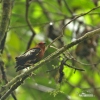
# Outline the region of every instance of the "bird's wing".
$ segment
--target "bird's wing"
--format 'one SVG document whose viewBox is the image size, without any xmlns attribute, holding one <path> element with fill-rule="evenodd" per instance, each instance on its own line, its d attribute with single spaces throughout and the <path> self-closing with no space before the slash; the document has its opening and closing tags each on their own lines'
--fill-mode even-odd
<svg viewBox="0 0 100 100">
<path fill-rule="evenodd" d="M 36 56 L 40 53 L 41 49 L 39 48 L 35 48 L 28 50 L 28 51 L 21 55 L 15 58 L 16 60 L 16 65 L 17 63 L 16 67 L 20 65 L 25 65 L 27 63 L 34 63 L 37 59 L 36 60 L 37 57 Z"/>
</svg>

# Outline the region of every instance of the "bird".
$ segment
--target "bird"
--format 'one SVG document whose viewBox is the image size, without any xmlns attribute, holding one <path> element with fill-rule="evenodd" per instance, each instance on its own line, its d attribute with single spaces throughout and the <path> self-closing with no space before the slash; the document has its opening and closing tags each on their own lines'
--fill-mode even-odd
<svg viewBox="0 0 100 100">
<path fill-rule="evenodd" d="M 24 53 L 16 57 L 15 56 L 16 62 L 16 67 L 15 65 L 16 71 L 16 72 L 28 67 L 35 64 L 36 63 L 42 59 L 44 55 L 45 51 L 45 43 L 43 42 L 38 43 L 35 47 L 34 47 L 28 50 Z"/>
</svg>

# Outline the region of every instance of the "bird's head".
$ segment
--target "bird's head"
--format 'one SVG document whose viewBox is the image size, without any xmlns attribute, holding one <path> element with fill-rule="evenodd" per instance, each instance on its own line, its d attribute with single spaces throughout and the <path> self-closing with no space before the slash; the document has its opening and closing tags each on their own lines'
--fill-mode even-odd
<svg viewBox="0 0 100 100">
<path fill-rule="evenodd" d="M 45 49 L 45 44 L 47 43 L 41 42 L 37 44 L 39 45 L 38 46 L 42 48 L 43 49 Z"/>
</svg>

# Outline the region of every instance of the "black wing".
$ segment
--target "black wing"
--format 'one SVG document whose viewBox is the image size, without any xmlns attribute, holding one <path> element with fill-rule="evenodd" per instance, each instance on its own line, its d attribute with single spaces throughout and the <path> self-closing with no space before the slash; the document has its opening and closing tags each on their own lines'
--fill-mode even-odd
<svg viewBox="0 0 100 100">
<path fill-rule="evenodd" d="M 23 54 L 15 58 L 16 60 L 16 66 L 14 67 L 18 68 L 15 70 L 18 71 L 25 68 L 30 66 L 32 64 L 37 62 L 38 60 L 36 56 L 40 53 L 41 49 L 39 48 L 34 48 L 32 49 L 31 49 Z"/>
</svg>

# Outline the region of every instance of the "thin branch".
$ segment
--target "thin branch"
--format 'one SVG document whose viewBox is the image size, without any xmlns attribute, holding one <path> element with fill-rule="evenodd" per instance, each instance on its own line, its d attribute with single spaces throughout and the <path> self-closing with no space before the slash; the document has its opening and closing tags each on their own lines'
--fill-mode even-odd
<svg viewBox="0 0 100 100">
<path fill-rule="evenodd" d="M 73 12 L 70 8 L 69 5 L 68 5 L 66 0 L 63 0 L 64 3 L 67 9 L 70 13 L 73 17 Z"/>
<path fill-rule="evenodd" d="M 0 100 L 5 100 L 9 95 L 10 94 L 14 91 L 12 90 L 15 90 L 18 86 L 22 84 L 23 82 L 27 77 L 27 75 L 25 76 L 19 81 L 14 84 L 6 93 L 2 96 Z"/>
<path fill-rule="evenodd" d="M 29 27 L 32 32 L 32 35 L 28 43 L 26 50 L 28 50 L 29 49 L 33 39 L 36 34 L 36 33 L 33 28 L 30 22 L 28 17 L 29 7 L 29 1 L 31 0 L 26 0 L 26 14 L 25 12 L 26 21 Z"/>
<path fill-rule="evenodd" d="M 1 16 L 2 14 L 1 18 L 0 29 L 0 45 L 1 43 L 1 42 L 5 35 L 5 32 L 7 32 L 8 27 L 11 14 L 12 4 L 12 0 L 2 0 L 2 12 Z"/>
<path fill-rule="evenodd" d="M 70 57 L 65 56 L 68 58 L 70 59 L 68 60 L 77 61 L 75 62 L 82 64 L 80 65 L 90 66 L 94 65 L 95 67 L 98 63 L 99 65 L 99 62 L 91 64 L 87 63 L 85 63 L 81 62 L 73 57 L 70 53 L 71 52 L 66 52 L 68 53 Z"/>
<path fill-rule="evenodd" d="M 65 63 L 64 65 L 65 65 L 70 68 L 81 71 L 85 71 L 85 70 L 80 68 L 74 67 L 70 65 Z"/>
<path fill-rule="evenodd" d="M 65 27 L 72 22 L 80 17 L 84 16 L 97 9 L 100 8 L 100 6 L 99 6 L 97 7 L 96 7 L 92 9 L 85 13 L 79 14 L 81 15 L 76 15 L 75 17 L 62 27 L 61 34 L 62 35 L 60 35 L 49 44 L 46 48 L 46 51 L 50 46 L 51 45 L 60 38 L 63 37 L 64 33 Z"/>
<path fill-rule="evenodd" d="M 0 61 L 0 67 L 2 75 L 2 81 L 3 79 L 6 84 L 8 83 L 7 77 L 5 72 L 4 63 L 3 61 Z M 11 94 L 14 100 L 18 100 L 17 99 L 14 93 L 12 92 Z"/>
<path fill-rule="evenodd" d="M 5 32 L 5 35 L 1 42 L 0 47 L 0 52 L 3 53 L 4 48 L 6 40 L 7 34 L 7 32 Z"/>
<path fill-rule="evenodd" d="M 79 61 L 72 56 L 69 52 L 66 53 L 68 53 L 70 57 L 66 56 L 64 52 L 63 55 L 69 60 L 71 60 L 76 61 L 76 62 L 86 66 L 91 66 L 92 65 L 97 66 L 95 65 L 99 64 L 99 62 L 91 64 L 87 64 Z M 58 50 L 58 48 L 56 48 L 56 47 L 51 45 L 50 47 L 56 49 L 54 50 Z M 72 65 L 71 67 L 73 68 Z M 54 68 L 53 70 L 55 70 Z M 83 68 L 82 70 L 84 70 Z M 47 72 L 49 72 L 48 70 Z M 70 65 L 69 64 L 69 66 L 70 66 Z M 75 67 L 74 68 L 75 70 Z M 51 69 L 51 71 L 52 71 L 52 70 Z"/>
<path fill-rule="evenodd" d="M 0 61 L 0 66 L 2 77 L 2 81 L 3 79 L 6 84 L 8 82 L 7 79 L 4 66 L 4 62 L 2 61 Z"/>
<path fill-rule="evenodd" d="M 68 66 L 68 67 L 72 68 L 76 70 L 82 71 L 86 71 L 83 69 L 74 67 L 68 64 L 66 64 L 66 61 L 70 59 L 73 60 L 75 59 L 73 58 L 72 58 L 65 56 L 67 59 L 65 59 L 63 64 Z M 49 46 L 51 47 L 57 50 L 59 49 L 53 46 Z M 51 69 L 50 71 L 46 71 L 48 72 L 52 71 Z M 65 55 L 64 52 L 63 54 Z M 53 70 L 55 70 L 54 68 Z"/>
<path fill-rule="evenodd" d="M 90 66 L 94 65 L 94 66 L 98 64 L 98 63 L 91 64 L 85 63 L 79 61 L 74 58 L 71 58 L 71 60 L 77 61 L 75 62 L 82 64 L 80 65 Z"/>
<path fill-rule="evenodd" d="M 36 0 L 42 9 L 44 14 L 45 15 L 47 19 L 51 21 L 50 15 L 49 14 L 42 2 L 44 2 L 40 0 Z"/>
<path fill-rule="evenodd" d="M 98 29 L 97 29 L 93 31 L 87 33 L 83 36 L 76 40 L 64 46 L 58 50 L 54 52 L 45 58 L 41 61 L 35 64 L 34 67 L 30 68 L 29 70 L 25 72 L 20 74 L 20 75 L 17 76 L 13 79 L 7 84 L 2 87 L 0 91 L 1 93 L 8 89 L 8 88 L 12 86 L 13 89 L 13 86 L 12 85 L 17 83 L 15 82 L 20 82 L 18 81 L 24 78 L 24 80 L 31 74 L 29 73 L 31 73 L 40 67 L 42 67 L 42 65 L 48 62 L 49 62 L 60 55 L 61 54 L 73 46 L 87 39 L 96 34 L 99 34 L 100 32 L 100 28 Z M 27 77 L 25 77 L 26 75 Z M 9 91 L 11 91 L 10 89 Z M 6 93 L 8 93 L 7 91 Z"/>
<path fill-rule="evenodd" d="M 69 60 L 69 57 L 66 58 L 62 60 L 63 65 L 65 65 L 70 68 L 81 71 L 86 71 L 84 69 L 75 67 L 76 66 L 72 66 L 66 63 L 67 60 Z"/>
</svg>

